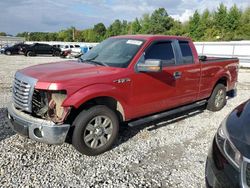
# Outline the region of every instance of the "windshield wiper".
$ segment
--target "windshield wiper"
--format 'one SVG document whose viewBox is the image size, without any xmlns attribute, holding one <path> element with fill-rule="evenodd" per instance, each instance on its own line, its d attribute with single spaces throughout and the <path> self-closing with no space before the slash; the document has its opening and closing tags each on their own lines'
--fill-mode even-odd
<svg viewBox="0 0 250 188">
<path fill-rule="evenodd" d="M 109 66 L 105 63 L 92 60 L 85 60 L 85 61 L 99 65 L 105 66 Z"/>
<path fill-rule="evenodd" d="M 85 59 L 81 57 L 78 59 L 82 62 L 89 62 L 95 64 L 101 65 L 104 66 L 109 66 L 105 63 L 96 61 L 94 60 L 100 55 L 98 54 L 94 54 L 94 57 L 87 59 Z"/>
<path fill-rule="evenodd" d="M 80 59 L 79 57 L 80 62 L 87 62 L 96 64 L 104 66 L 108 66 L 106 63 L 95 61 L 94 60 L 97 56 L 96 57 L 88 59 L 84 59 L 80 57 Z"/>
</svg>

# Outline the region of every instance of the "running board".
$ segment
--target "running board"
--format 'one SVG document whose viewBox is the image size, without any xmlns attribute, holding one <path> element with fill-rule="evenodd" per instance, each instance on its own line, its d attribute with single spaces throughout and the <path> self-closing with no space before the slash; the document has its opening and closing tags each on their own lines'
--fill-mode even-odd
<svg viewBox="0 0 250 188">
<path fill-rule="evenodd" d="M 128 125 L 130 127 L 134 127 L 147 123 L 163 118 L 178 113 L 193 109 L 194 108 L 202 106 L 207 102 L 207 100 L 203 100 L 184 106 L 180 107 L 167 111 L 157 114 L 150 116 L 146 116 L 148 117 L 141 118 L 137 120 L 129 122 Z"/>
</svg>

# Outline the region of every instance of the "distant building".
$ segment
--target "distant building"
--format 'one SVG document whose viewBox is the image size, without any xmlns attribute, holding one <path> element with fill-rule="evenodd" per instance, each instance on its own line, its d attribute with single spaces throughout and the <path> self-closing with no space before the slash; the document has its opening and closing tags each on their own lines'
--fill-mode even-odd
<svg viewBox="0 0 250 188">
<path fill-rule="evenodd" d="M 25 42 L 25 38 L 21 37 L 17 37 L 5 36 L 0 36 L 0 47 L 3 46 L 7 45 L 9 46 L 14 44 L 19 43 Z"/>
</svg>

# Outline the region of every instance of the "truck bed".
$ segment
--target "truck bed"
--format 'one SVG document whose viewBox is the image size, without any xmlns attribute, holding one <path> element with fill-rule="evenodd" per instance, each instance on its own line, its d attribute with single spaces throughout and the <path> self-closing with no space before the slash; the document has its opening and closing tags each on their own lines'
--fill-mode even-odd
<svg viewBox="0 0 250 188">
<path fill-rule="evenodd" d="M 236 58 L 232 58 L 218 57 L 211 57 L 203 56 L 199 56 L 200 61 L 203 63 L 217 62 L 232 61 L 237 61 L 240 59 Z"/>
</svg>

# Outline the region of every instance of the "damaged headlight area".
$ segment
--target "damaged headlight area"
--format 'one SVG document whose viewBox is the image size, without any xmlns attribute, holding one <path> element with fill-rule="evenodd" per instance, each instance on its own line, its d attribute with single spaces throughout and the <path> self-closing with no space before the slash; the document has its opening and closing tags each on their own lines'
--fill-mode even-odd
<svg viewBox="0 0 250 188">
<path fill-rule="evenodd" d="M 216 140 L 217 146 L 218 146 L 220 150 L 223 154 L 232 164 L 233 165 L 234 165 L 238 170 L 242 161 L 242 156 L 241 154 L 231 141 L 229 138 L 228 133 L 226 127 L 226 122 L 227 118 L 225 118 L 221 124 L 217 132 L 216 136 Z"/>
<path fill-rule="evenodd" d="M 64 100 L 65 100 L 67 96 L 66 91 L 62 90 L 63 91 L 56 91 L 38 90 L 34 90 L 32 102 L 32 113 L 36 116 L 44 119 L 53 121 L 55 123 L 63 123 L 70 111 L 70 107 L 62 107 L 62 104 Z"/>
</svg>

